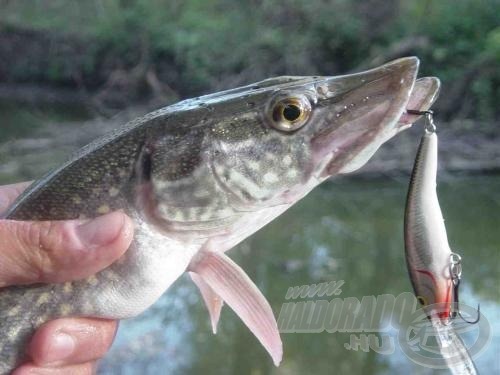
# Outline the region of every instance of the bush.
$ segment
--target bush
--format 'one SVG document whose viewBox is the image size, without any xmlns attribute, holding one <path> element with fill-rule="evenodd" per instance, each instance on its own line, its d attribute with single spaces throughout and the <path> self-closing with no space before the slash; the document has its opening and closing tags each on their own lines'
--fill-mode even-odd
<svg viewBox="0 0 500 375">
<path fill-rule="evenodd" d="M 34 3 L 28 0 L 0 2 L 0 23 L 7 25 L 76 36 L 87 40 L 86 57 L 80 68 L 82 77 L 92 77 L 95 83 L 102 84 L 114 69 L 130 71 L 139 65 L 154 70 L 161 81 L 183 96 L 232 87 L 280 74 L 303 75 L 332 75 L 375 64 L 404 55 L 417 54 L 422 60 L 422 74 L 439 76 L 443 82 L 443 91 L 437 107 L 443 116 L 491 120 L 499 118 L 500 86 L 500 28 L 500 0 L 449 0 L 408 2 L 403 0 L 370 0 L 361 2 L 344 0 L 321 1 L 248 0 L 236 2 L 229 0 L 199 0 L 183 1 L 161 0 L 91 0 L 83 2 L 43 0 Z M 57 61 L 48 65 L 43 79 L 57 82 L 61 77 L 61 64 Z M 26 67 L 25 76 L 29 78 L 31 72 Z"/>
</svg>

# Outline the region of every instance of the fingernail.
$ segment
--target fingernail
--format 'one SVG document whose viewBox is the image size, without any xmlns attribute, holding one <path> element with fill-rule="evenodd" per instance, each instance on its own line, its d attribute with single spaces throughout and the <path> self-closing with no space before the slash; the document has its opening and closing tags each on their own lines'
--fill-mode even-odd
<svg viewBox="0 0 500 375">
<path fill-rule="evenodd" d="M 76 345 L 74 338 L 70 335 L 63 332 L 59 332 L 54 336 L 49 345 L 46 356 L 45 361 L 49 363 L 61 361 L 67 358 L 72 355 L 75 349 Z"/>
<path fill-rule="evenodd" d="M 113 242 L 120 233 L 124 225 L 124 214 L 120 212 L 114 212 L 99 217 L 78 226 L 76 230 L 77 235 L 84 245 L 89 246 L 103 246 Z"/>
</svg>

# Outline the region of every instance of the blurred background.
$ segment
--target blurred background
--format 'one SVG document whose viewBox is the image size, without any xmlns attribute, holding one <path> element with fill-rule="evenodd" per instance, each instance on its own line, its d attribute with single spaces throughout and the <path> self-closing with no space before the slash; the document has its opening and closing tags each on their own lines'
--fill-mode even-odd
<svg viewBox="0 0 500 375">
<path fill-rule="evenodd" d="M 420 75 L 438 76 L 444 85 L 434 108 L 440 139 L 439 193 L 451 245 L 464 259 L 463 301 L 473 306 L 479 301 L 492 329 L 492 342 L 476 360 L 483 373 L 500 373 L 500 251 L 500 24 L 500 0 L 366 0 L 314 0 L 306 1 L 258 0 L 237 1 L 225 0 L 86 0 L 0 0 L 0 184 L 35 179 L 68 157 L 71 152 L 105 132 L 151 110 L 190 97 L 247 84 L 277 75 L 338 75 L 372 67 L 402 56 L 417 55 L 421 60 Z M 263 291 L 277 316 L 289 286 L 345 279 L 342 296 L 358 297 L 411 291 L 403 257 L 402 216 L 408 177 L 422 129 L 416 126 L 387 143 L 367 165 L 354 174 L 322 185 L 302 202 L 230 253 Z M 208 316 L 196 290 L 187 279 L 181 279 L 153 308 L 135 320 L 123 322 L 113 349 L 99 370 L 103 374 L 257 374 L 338 373 L 386 374 L 408 372 L 420 374 L 441 373 L 412 364 L 397 347 L 391 356 L 344 349 L 350 334 L 283 334 L 285 356 L 281 368 L 275 368 L 261 347 L 229 309 L 223 311 L 219 335 L 211 335 Z"/>
</svg>

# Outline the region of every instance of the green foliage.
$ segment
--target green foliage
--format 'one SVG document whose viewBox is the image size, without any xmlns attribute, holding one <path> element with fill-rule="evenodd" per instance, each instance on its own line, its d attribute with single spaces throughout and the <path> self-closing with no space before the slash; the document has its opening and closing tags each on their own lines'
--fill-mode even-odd
<svg viewBox="0 0 500 375">
<path fill-rule="evenodd" d="M 486 51 L 490 54 L 498 61 L 500 61 L 500 26 L 490 31 L 487 35 L 485 46 Z"/>
<path fill-rule="evenodd" d="M 78 2 L 63 0 L 18 0 L 0 3 L 0 24 L 21 26 L 39 30 L 51 30 L 86 38 L 90 41 L 83 69 L 89 74 L 101 68 L 103 52 L 114 57 L 113 64 L 128 68 L 144 63 L 156 67 L 161 79 L 183 95 L 230 87 L 279 74 L 311 74 L 334 75 L 396 57 L 400 54 L 416 54 L 423 60 L 422 73 L 435 75 L 443 79 L 444 94 L 450 95 L 443 110 L 450 118 L 455 115 L 490 120 L 498 117 L 500 74 L 498 67 L 500 59 L 500 0 L 428 0 L 422 1 L 384 0 L 355 1 L 351 0 L 290 0 L 249 0 L 236 2 L 231 0 L 91 0 Z M 57 80 L 60 69 L 55 62 L 47 73 L 48 79 Z M 398 51 L 398 44 L 408 46 Z"/>
</svg>

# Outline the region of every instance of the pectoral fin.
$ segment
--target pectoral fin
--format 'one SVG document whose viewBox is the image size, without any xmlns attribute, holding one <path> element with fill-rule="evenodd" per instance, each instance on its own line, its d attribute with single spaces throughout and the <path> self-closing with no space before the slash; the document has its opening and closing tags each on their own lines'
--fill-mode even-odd
<svg viewBox="0 0 500 375">
<path fill-rule="evenodd" d="M 189 272 L 190 276 L 192 280 L 199 289 L 206 306 L 209 312 L 213 333 L 216 334 L 217 332 L 217 327 L 220 316 L 220 313 L 223 305 L 223 301 L 221 297 L 205 282 L 201 276 L 194 272 Z"/>
<path fill-rule="evenodd" d="M 230 306 L 261 343 L 271 356 L 275 365 L 278 366 L 282 358 L 282 344 L 277 325 L 271 307 L 265 298 L 256 286 L 241 268 L 229 258 L 225 254 L 207 251 L 199 255 L 198 259 L 190 265 L 189 270 L 200 276 L 204 283 L 205 283 Z"/>
</svg>

